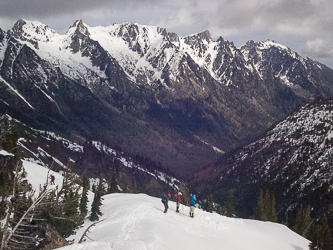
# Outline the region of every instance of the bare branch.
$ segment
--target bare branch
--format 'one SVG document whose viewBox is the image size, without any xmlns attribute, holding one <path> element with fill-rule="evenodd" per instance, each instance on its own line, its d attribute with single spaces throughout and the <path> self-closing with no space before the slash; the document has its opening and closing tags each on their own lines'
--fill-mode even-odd
<svg viewBox="0 0 333 250">
<path fill-rule="evenodd" d="M 87 232 L 90 232 L 89 229 L 94 226 L 98 223 L 103 221 L 104 220 L 106 219 L 104 219 L 100 221 L 95 222 L 92 224 L 86 229 L 78 242 L 78 243 L 82 243 L 82 242 L 84 238 L 85 237 L 86 237 L 93 241 L 94 240 L 90 239 L 87 235 Z"/>
<path fill-rule="evenodd" d="M 32 219 L 35 221 L 47 221 L 47 219 Z"/>
<path fill-rule="evenodd" d="M 10 241 L 21 245 L 19 249 L 22 249 L 22 245 L 29 245 L 27 244 L 33 245 L 31 244 L 35 245 L 35 243 L 29 242 L 24 241 L 24 242 L 22 241 L 18 241 L 14 239 L 10 239 L 12 240 Z"/>
<path fill-rule="evenodd" d="M 13 236 L 21 238 L 31 239 L 35 239 L 34 240 L 39 238 L 37 237 L 25 236 L 17 234 L 13 234 Z"/>
<path fill-rule="evenodd" d="M 53 218 L 58 219 L 70 221 L 75 222 L 74 220 L 68 218 L 60 217 L 56 217 L 52 216 Z"/>
</svg>

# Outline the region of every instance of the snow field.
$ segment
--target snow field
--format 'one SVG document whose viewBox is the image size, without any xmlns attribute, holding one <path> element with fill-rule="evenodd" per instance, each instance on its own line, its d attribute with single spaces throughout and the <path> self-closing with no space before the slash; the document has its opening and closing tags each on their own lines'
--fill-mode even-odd
<svg viewBox="0 0 333 250">
<path fill-rule="evenodd" d="M 144 194 L 111 194 L 103 196 L 103 204 L 101 210 L 103 214 L 97 224 L 91 227 L 83 243 L 78 243 L 84 232 L 93 222 L 86 220 L 83 226 L 76 233 L 67 240 L 74 240 L 74 244 L 61 248 L 63 250 L 107 250 L 125 250 L 129 249 L 140 250 L 200 249 L 256 250 L 307 250 L 309 241 L 282 225 L 274 223 L 242 219 L 230 218 L 213 213 L 209 213 L 195 208 L 195 218 L 189 218 L 189 208 L 185 206 L 180 206 L 180 213 L 175 212 L 176 206 L 175 202 L 169 202 L 169 209 L 167 213 L 163 213 L 164 208 L 160 198 L 151 197 Z M 23 161 L 24 167 L 28 174 L 28 179 L 38 193 L 39 185 L 45 184 L 48 169 L 34 163 Z M 63 178 L 60 174 L 51 172 L 56 176 L 56 185 L 60 186 Z M 89 192 L 89 209 L 94 195 Z"/>
<path fill-rule="evenodd" d="M 309 242 L 286 227 L 280 224 L 250 220 L 230 218 L 196 209 L 194 218 L 189 218 L 189 211 L 188 207 L 180 207 L 180 213 L 175 212 L 175 202 L 169 202 L 169 209 L 166 214 L 162 213 L 164 208 L 160 198 L 156 198 L 143 194 L 111 194 L 105 196 L 103 201 L 101 222 L 92 227 L 88 236 L 91 240 L 87 238 L 85 242 L 81 244 L 77 243 L 84 231 L 92 222 L 88 222 L 83 228 L 79 229 L 76 235 L 70 238 L 75 240 L 75 244 L 61 249 L 66 250 L 106 249 L 119 250 L 125 249 L 150 250 L 185 249 L 209 249 L 256 250 L 303 250 L 308 249 Z"/>
</svg>

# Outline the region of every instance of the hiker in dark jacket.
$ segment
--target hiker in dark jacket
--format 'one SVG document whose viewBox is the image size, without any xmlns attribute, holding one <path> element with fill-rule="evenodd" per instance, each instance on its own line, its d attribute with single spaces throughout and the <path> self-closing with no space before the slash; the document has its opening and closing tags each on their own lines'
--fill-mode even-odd
<svg viewBox="0 0 333 250">
<path fill-rule="evenodd" d="M 162 200 L 161 201 L 164 205 L 165 208 L 164 213 L 166 213 L 168 209 L 168 198 L 164 193 Z M 167 195 L 170 196 L 170 194 Z"/>
</svg>

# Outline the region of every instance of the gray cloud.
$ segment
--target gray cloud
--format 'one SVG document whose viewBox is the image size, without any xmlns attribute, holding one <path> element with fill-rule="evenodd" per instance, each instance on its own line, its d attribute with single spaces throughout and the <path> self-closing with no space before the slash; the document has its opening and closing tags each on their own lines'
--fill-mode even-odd
<svg viewBox="0 0 333 250">
<path fill-rule="evenodd" d="M 333 37 L 333 16 L 331 12 L 333 8 L 333 1 L 321 0 L 181 0 L 96 0 L 92 1 L 84 0 L 1 0 L 0 15 L 0 28 L 9 29 L 17 19 L 22 18 L 30 20 L 38 20 L 44 23 L 60 32 L 64 32 L 77 19 L 81 19 L 90 26 L 107 25 L 129 21 L 150 25 L 158 25 L 183 36 L 193 33 L 209 30 L 214 38 L 221 36 L 234 42 L 238 46 L 251 39 L 256 40 L 272 39 L 291 47 L 295 50 L 315 59 L 325 58 L 326 63 L 333 68 L 333 55 L 332 51 Z"/>
<path fill-rule="evenodd" d="M 2 0 L 1 3 L 0 16 L 12 17 L 24 15 L 29 16 L 44 17 L 53 16 L 76 13 L 77 12 L 83 12 L 92 11 L 100 9 L 107 8 L 110 10 L 120 10 L 126 8 L 138 8 L 139 4 L 138 5 L 139 1 L 124 0 L 120 1 L 114 0 L 96 0 L 92 1 L 82 0 L 27 0 L 24 1 L 20 0 Z M 143 3 L 148 1 L 142 0 L 142 4 Z"/>
</svg>

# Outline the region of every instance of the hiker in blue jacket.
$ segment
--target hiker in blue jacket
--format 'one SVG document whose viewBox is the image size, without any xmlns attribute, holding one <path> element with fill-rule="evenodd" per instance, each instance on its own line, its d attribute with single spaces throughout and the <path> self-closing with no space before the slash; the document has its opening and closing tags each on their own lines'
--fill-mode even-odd
<svg viewBox="0 0 333 250">
<path fill-rule="evenodd" d="M 164 193 L 162 200 L 161 201 L 164 205 L 165 208 L 164 213 L 166 213 L 168 209 L 168 198 Z M 170 194 L 167 195 L 170 197 Z"/>
<path fill-rule="evenodd" d="M 194 215 L 194 211 L 196 202 L 195 201 L 195 196 L 191 194 L 190 197 L 190 217 L 192 217 L 193 219 Z"/>
</svg>

